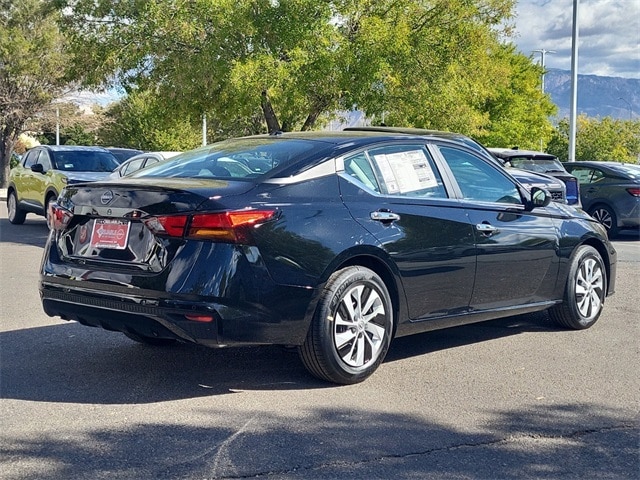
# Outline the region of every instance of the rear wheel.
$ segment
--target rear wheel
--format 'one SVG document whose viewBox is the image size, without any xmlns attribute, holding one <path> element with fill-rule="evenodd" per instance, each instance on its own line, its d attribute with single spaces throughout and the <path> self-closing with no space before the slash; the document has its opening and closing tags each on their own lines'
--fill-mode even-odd
<svg viewBox="0 0 640 480">
<path fill-rule="evenodd" d="M 8 195 L 7 200 L 8 220 L 9 218 L 10 223 L 18 225 L 24 223 L 26 216 L 26 212 L 22 210 L 18 207 L 17 197 L 16 196 L 15 191 L 11 190 Z"/>
<path fill-rule="evenodd" d="M 609 237 L 615 237 L 618 233 L 617 218 L 614 211 L 609 207 L 605 205 L 597 205 L 590 210 L 590 215 L 605 227 L 608 233 Z"/>
<path fill-rule="evenodd" d="M 573 329 L 585 329 L 591 327 L 597 320 L 601 313 L 606 295 L 607 281 L 604 263 L 600 255 L 592 246 L 581 246 L 575 252 L 567 278 L 563 303 L 550 309 L 550 317 L 560 325 Z"/>
<path fill-rule="evenodd" d="M 178 342 L 174 339 L 159 338 L 149 337 L 145 336 L 127 332 L 123 332 L 125 336 L 139 343 L 154 346 L 168 346 L 173 345 Z"/>
<path fill-rule="evenodd" d="M 393 330 L 393 309 L 388 291 L 383 281 L 375 272 L 361 266 L 351 266 L 335 272 L 328 280 L 319 302 L 305 342 L 299 349 L 301 360 L 310 373 L 321 379 L 340 384 L 353 384 L 363 381 L 377 369 L 385 357 L 390 343 Z"/>
</svg>

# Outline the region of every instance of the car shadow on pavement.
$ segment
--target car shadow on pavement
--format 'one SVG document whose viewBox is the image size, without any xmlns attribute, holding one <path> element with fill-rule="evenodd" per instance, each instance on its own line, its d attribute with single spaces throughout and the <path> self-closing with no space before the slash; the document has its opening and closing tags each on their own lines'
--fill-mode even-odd
<svg viewBox="0 0 640 480">
<path fill-rule="evenodd" d="M 384 362 L 391 362 L 415 356 L 462 346 L 529 332 L 558 332 L 558 328 L 549 317 L 545 311 L 480 322 L 468 325 L 443 329 L 394 339 Z"/>
<path fill-rule="evenodd" d="M 376 406 L 365 401 L 347 411 L 310 405 L 303 417 L 256 408 L 248 412 L 232 407 L 221 409 L 211 406 L 200 409 L 196 424 L 189 422 L 171 423 L 160 421 L 130 424 L 123 428 L 85 426 L 76 436 L 51 431 L 35 437 L 5 439 L 0 450 L 5 458 L 5 468 L 20 460 L 21 478 L 37 478 L 41 480 L 105 478 L 249 478 L 306 479 L 365 478 L 374 479 L 475 478 L 480 479 L 517 478 L 633 478 L 637 470 L 637 430 L 629 419 L 630 413 L 598 405 L 575 403 L 548 405 L 523 405 L 519 408 L 479 411 L 487 421 L 472 430 L 433 420 L 429 414 L 415 415 L 376 410 Z"/>
<path fill-rule="evenodd" d="M 272 346 L 212 349 L 195 345 L 179 344 L 167 347 L 155 347 L 138 344 L 117 333 L 66 322 L 60 324 L 0 333 L 0 377 L 2 381 L 0 397 L 33 401 L 102 404 L 129 404 L 152 403 L 180 399 L 229 394 L 244 390 L 305 390 L 319 388 L 333 388 L 337 386 L 315 379 L 305 371 L 295 349 Z M 395 339 L 385 362 L 393 361 L 534 330 L 546 330 L 540 321 L 527 315 Z"/>
</svg>

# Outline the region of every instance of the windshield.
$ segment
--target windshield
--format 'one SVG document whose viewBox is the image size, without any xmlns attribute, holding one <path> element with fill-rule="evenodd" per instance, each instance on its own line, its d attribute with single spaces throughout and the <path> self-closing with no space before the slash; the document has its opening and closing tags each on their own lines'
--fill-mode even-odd
<svg viewBox="0 0 640 480">
<path fill-rule="evenodd" d="M 298 160 L 306 153 L 311 151 L 315 146 L 313 142 L 296 139 L 286 139 L 275 137 L 262 137 L 260 138 L 243 138 L 224 141 L 178 155 L 170 159 L 134 173 L 129 177 L 145 177 L 218 178 L 223 177 L 240 178 L 256 178 L 267 174 L 277 168 L 288 165 Z"/>
<path fill-rule="evenodd" d="M 523 169 L 539 173 L 560 172 L 567 172 L 560 161 L 554 158 L 544 159 L 521 157 L 509 157 L 508 160 L 512 167 Z"/>
<path fill-rule="evenodd" d="M 78 150 L 70 151 L 57 151 L 52 153 L 56 165 L 56 169 L 63 171 L 94 172 L 110 172 L 117 168 L 119 164 L 114 156 L 110 152 L 92 151 L 88 150 L 84 151 Z"/>
</svg>

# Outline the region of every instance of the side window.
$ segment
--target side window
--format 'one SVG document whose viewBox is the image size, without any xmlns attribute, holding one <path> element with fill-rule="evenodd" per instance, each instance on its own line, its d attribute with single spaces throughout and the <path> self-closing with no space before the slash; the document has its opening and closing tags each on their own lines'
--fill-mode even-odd
<svg viewBox="0 0 640 480">
<path fill-rule="evenodd" d="M 571 169 L 571 174 L 575 176 L 580 184 L 587 184 L 591 182 L 592 173 L 591 169 L 577 166 Z"/>
<path fill-rule="evenodd" d="M 25 168 L 29 168 L 34 165 L 36 164 L 38 156 L 39 150 L 32 150 L 28 152 L 27 152 L 25 156 L 24 162 L 23 164 Z"/>
<path fill-rule="evenodd" d="M 44 172 L 46 172 L 52 169 L 52 165 L 48 154 L 46 150 L 41 150 L 39 155 L 38 158 L 37 163 L 42 164 Z"/>
<path fill-rule="evenodd" d="M 481 159 L 466 152 L 449 147 L 439 147 L 440 151 L 448 164 L 460 188 L 465 199 L 485 202 L 518 204 L 523 203 L 515 184 L 493 167 Z"/>
<path fill-rule="evenodd" d="M 360 183 L 373 191 L 380 193 L 380 188 L 377 180 L 367 156 L 366 153 L 362 152 L 352 157 L 345 159 L 344 166 L 345 164 L 345 172 Z"/>
<path fill-rule="evenodd" d="M 122 176 L 127 175 L 140 169 L 142 166 L 144 162 L 145 158 L 140 158 L 129 162 L 126 166 L 122 173 Z"/>
<path fill-rule="evenodd" d="M 390 195 L 420 198 L 447 198 L 447 194 L 438 171 L 424 146 L 418 145 L 393 145 L 372 149 L 345 160 L 345 171 L 350 175 L 374 191 Z"/>
</svg>

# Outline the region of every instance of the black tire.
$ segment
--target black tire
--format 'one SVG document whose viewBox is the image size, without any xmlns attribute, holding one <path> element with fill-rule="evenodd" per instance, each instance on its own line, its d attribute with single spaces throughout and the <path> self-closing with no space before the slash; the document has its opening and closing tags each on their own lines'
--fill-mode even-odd
<svg viewBox="0 0 640 480">
<path fill-rule="evenodd" d="M 607 275 L 603 260 L 598 252 L 592 247 L 582 245 L 574 253 L 566 283 L 563 303 L 552 307 L 549 311 L 550 317 L 561 326 L 573 329 L 585 329 L 591 327 L 598 319 L 601 313 L 606 296 L 607 282 Z"/>
<path fill-rule="evenodd" d="M 7 200 L 8 218 L 11 224 L 19 225 L 24 223 L 26 218 L 26 212 L 20 209 L 18 205 L 17 198 L 15 191 L 11 190 L 8 195 Z"/>
<path fill-rule="evenodd" d="M 603 204 L 599 204 L 591 208 L 589 212 L 590 215 L 605 227 L 610 238 L 614 238 L 619 232 L 617 222 L 617 218 L 615 212 L 608 206 Z"/>
<path fill-rule="evenodd" d="M 123 332 L 125 336 L 139 343 L 152 346 L 170 346 L 175 344 L 178 342 L 174 339 L 159 338 L 149 337 L 145 336 L 127 332 Z"/>
<path fill-rule="evenodd" d="M 336 272 L 328 279 L 318 304 L 304 344 L 298 349 L 301 360 L 309 372 L 320 379 L 339 384 L 354 384 L 363 381 L 377 369 L 386 356 L 393 332 L 394 324 L 394 316 L 392 304 L 387 288 L 381 278 L 372 270 L 359 266 L 350 266 Z"/>
</svg>

